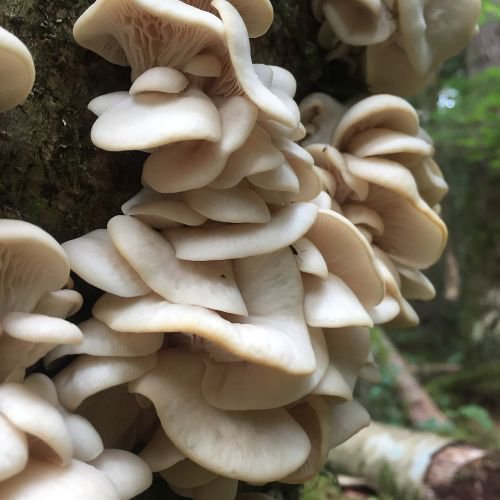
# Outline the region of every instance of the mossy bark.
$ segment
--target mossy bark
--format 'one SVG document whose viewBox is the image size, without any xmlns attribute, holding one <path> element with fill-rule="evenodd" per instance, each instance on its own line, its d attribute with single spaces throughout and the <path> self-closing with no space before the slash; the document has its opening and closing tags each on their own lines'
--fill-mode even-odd
<svg viewBox="0 0 500 500">
<path fill-rule="evenodd" d="M 90 141 L 90 129 L 95 117 L 85 107 L 93 97 L 112 91 L 128 89 L 130 82 L 128 69 L 112 65 L 96 55 L 78 46 L 72 38 L 72 26 L 80 14 L 92 3 L 88 0 L 50 0 L 43 2 L 36 0 L 0 0 L 0 25 L 18 36 L 28 47 L 34 58 L 37 74 L 33 92 L 23 105 L 0 115 L 0 217 L 22 219 L 38 224 L 61 241 L 72 238 L 99 227 L 104 227 L 108 219 L 119 212 L 121 204 L 140 189 L 140 172 L 145 155 L 141 153 L 110 153 L 96 149 Z M 252 41 L 256 61 L 280 65 L 291 69 L 304 83 L 304 90 L 321 72 L 321 68 L 313 69 L 319 59 L 313 42 L 317 28 L 308 12 L 309 0 L 275 0 L 276 22 L 266 37 Z"/>
</svg>

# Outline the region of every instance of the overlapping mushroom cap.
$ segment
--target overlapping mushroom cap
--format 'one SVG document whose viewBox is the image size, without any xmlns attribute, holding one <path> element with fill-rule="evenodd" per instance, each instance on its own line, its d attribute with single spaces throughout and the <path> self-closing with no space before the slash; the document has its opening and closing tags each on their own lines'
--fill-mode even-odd
<svg viewBox="0 0 500 500">
<path fill-rule="evenodd" d="M 374 321 L 378 323 L 386 321 L 399 309 L 399 318 L 402 322 L 415 323 L 418 319 L 403 297 L 428 299 L 433 297 L 433 287 L 419 271 L 435 263 L 443 251 L 447 235 L 446 227 L 437 214 L 440 201 L 448 189 L 439 169 L 432 159 L 433 148 L 419 128 L 418 118 L 414 109 L 401 98 L 388 95 L 378 95 L 360 101 L 345 111 L 341 118 L 332 117 L 333 127 L 327 120 L 317 121 L 309 106 L 302 106 L 309 114 L 308 118 L 312 139 L 307 138 L 307 149 L 323 172 L 323 187 L 325 191 L 316 201 L 322 205 L 343 214 L 352 222 L 371 244 L 375 252 L 378 267 L 385 277 L 386 297 L 372 312 Z M 325 142 L 314 143 L 314 138 L 323 138 Z M 324 102 L 332 99 L 322 96 Z M 408 284 L 403 288 L 402 279 Z"/>
<path fill-rule="evenodd" d="M 387 92 L 403 96 L 415 94 L 427 84 L 437 69 L 444 61 L 460 52 L 467 44 L 476 31 L 481 5 L 480 0 L 393 0 L 389 2 L 382 0 L 311 0 L 313 12 L 322 25 L 318 39 L 319 43 L 330 52 L 330 57 L 335 57 L 339 43 L 355 46 L 366 47 L 361 56 L 366 81 L 372 92 Z"/>
<path fill-rule="evenodd" d="M 76 291 L 62 289 L 69 280 L 69 261 L 61 246 L 49 235 L 39 228 L 23 221 L 7 220 L 0 220 L 0 381 L 21 381 L 27 368 L 39 360 L 51 349 L 59 344 L 79 344 L 82 340 L 82 334 L 76 326 L 64 319 L 73 314 L 80 308 L 82 299 Z"/>
<path fill-rule="evenodd" d="M 37 374 L 29 376 L 23 383 L 5 383 L 0 386 L 0 431 L 2 442 L 0 457 L 0 494 L 2 498 L 17 499 L 62 498 L 72 500 L 95 498 L 115 500 L 130 499 L 148 487 L 151 482 L 151 471 L 144 462 L 132 454 L 118 450 L 104 450 L 100 436 L 85 418 L 67 411 L 60 405 L 53 382 L 46 375 Z M 126 469 L 126 475 L 121 474 Z"/>
<path fill-rule="evenodd" d="M 9 110 L 22 103 L 26 98 L 32 89 L 35 78 L 35 69 L 32 57 L 28 49 L 17 37 L 0 27 L 0 112 Z"/>
</svg>

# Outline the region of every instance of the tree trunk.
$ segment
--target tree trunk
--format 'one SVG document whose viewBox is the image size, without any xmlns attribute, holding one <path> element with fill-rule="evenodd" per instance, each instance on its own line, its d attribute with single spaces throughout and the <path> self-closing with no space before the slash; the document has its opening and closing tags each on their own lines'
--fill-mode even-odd
<svg viewBox="0 0 500 500">
<path fill-rule="evenodd" d="M 330 463 L 336 471 L 357 476 L 362 475 L 375 487 L 402 500 L 415 500 L 421 498 L 432 500 L 486 500 L 500 498 L 500 456 L 467 444 L 459 443 L 432 433 L 417 432 L 374 423 L 369 426 L 330 453 Z"/>
<path fill-rule="evenodd" d="M 41 226 L 61 241 L 76 237 L 96 228 L 104 227 L 109 219 L 120 212 L 120 205 L 140 189 L 140 174 L 145 154 L 136 152 L 126 153 L 111 153 L 95 149 L 90 140 L 90 130 L 95 117 L 85 108 L 92 98 L 107 92 L 128 89 L 130 85 L 129 70 L 110 64 L 98 56 L 78 46 L 72 38 L 72 26 L 80 14 L 91 4 L 91 0 L 0 0 L 0 25 L 19 37 L 27 46 L 33 55 L 37 76 L 32 94 L 23 105 L 0 116 L 0 218 L 14 218 L 27 220 Z M 306 87 L 321 71 L 321 65 L 312 69 L 319 59 L 314 41 L 316 29 L 309 13 L 309 0 L 275 0 L 276 18 L 273 27 L 266 36 L 252 41 L 256 62 L 280 65 L 290 69 Z"/>
</svg>

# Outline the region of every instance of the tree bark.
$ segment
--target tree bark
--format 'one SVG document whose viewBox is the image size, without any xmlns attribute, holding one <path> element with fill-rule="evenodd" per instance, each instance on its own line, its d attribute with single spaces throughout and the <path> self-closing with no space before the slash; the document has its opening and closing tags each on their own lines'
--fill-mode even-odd
<svg viewBox="0 0 500 500">
<path fill-rule="evenodd" d="M 479 448 L 451 440 L 432 433 L 417 432 L 376 423 L 372 423 L 369 427 L 361 431 L 345 443 L 330 452 L 330 465 L 336 470 L 351 475 L 364 476 L 371 485 L 402 500 L 415 500 L 421 498 L 432 500 L 487 500 L 500 498 L 500 456 Z"/>
</svg>

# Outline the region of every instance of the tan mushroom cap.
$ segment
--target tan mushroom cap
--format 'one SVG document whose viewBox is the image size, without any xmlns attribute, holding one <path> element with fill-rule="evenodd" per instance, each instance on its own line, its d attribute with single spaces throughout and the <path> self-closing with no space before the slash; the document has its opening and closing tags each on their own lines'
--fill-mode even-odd
<svg viewBox="0 0 500 500">
<path fill-rule="evenodd" d="M 188 140 L 162 149 L 151 154 L 145 162 L 142 177 L 144 183 L 160 193 L 175 193 L 203 187 L 216 179 L 222 172 L 230 155 L 235 151 L 242 147 L 254 128 L 257 117 L 257 109 L 249 100 L 241 96 L 220 99 L 217 105 L 221 129 L 221 138 L 215 142 L 210 137 L 207 141 L 195 140 Z M 167 120 L 175 120 L 173 116 Z M 204 139 L 194 137 L 191 139 Z"/>
<path fill-rule="evenodd" d="M 335 431 L 331 433 L 330 448 L 334 448 L 353 436 L 363 428 L 368 426 L 371 421 L 370 416 L 363 406 L 355 400 L 349 401 L 339 404 L 334 400 L 327 398 L 327 402 L 331 405 L 331 421 Z M 335 449 L 330 452 L 335 454 Z"/>
<path fill-rule="evenodd" d="M 248 176 L 247 178 L 249 182 L 258 187 L 263 189 L 275 191 L 283 191 L 295 193 L 298 193 L 300 189 L 300 185 L 299 180 L 293 168 L 286 162 L 280 166 L 272 170 Z"/>
<path fill-rule="evenodd" d="M 150 292 L 150 289 L 137 273 L 117 251 L 106 229 L 98 229 L 78 238 L 65 242 L 63 247 L 69 257 L 72 270 L 87 282 L 107 292 L 122 296 L 129 297 L 144 295 Z"/>
<path fill-rule="evenodd" d="M 281 124 L 294 129 L 298 126 L 300 120 L 289 107 L 280 97 L 265 86 L 259 78 L 252 63 L 250 46 L 247 31 L 243 21 L 235 7 L 225 0 L 213 0 L 212 5 L 218 12 L 222 20 L 226 42 L 235 76 L 241 88 L 248 97 L 261 111 L 269 119 L 274 120 Z"/>
<path fill-rule="evenodd" d="M 373 326 L 373 322 L 363 306 L 350 288 L 346 285 L 342 279 L 330 273 L 326 279 L 310 275 L 304 275 L 303 278 L 305 298 L 304 301 L 304 312 L 307 324 L 313 327 L 337 328 L 348 326 Z"/>
<path fill-rule="evenodd" d="M 34 83 L 35 77 L 35 69 L 32 57 L 28 49 L 17 37 L 0 27 L 0 112 L 9 110 L 22 103 L 30 93 Z"/>
<path fill-rule="evenodd" d="M 100 357 L 85 355 L 80 356 L 53 378 L 61 404 L 68 410 L 75 410 L 86 399 L 95 394 L 104 390 L 136 379 L 153 368 L 157 362 L 157 358 L 155 354 L 145 356 L 124 358 L 108 357 L 104 356 Z"/>
<path fill-rule="evenodd" d="M 427 277 L 418 270 L 401 265 L 397 265 L 396 267 L 401 279 L 401 291 L 404 297 L 408 299 L 431 300 L 435 297 L 436 291 L 433 285 Z"/>
<path fill-rule="evenodd" d="M 130 95 L 146 92 L 161 92 L 169 94 L 177 94 L 183 91 L 189 84 L 189 80 L 179 71 L 173 68 L 165 67 L 156 67 L 149 69 L 140 75 L 134 82 L 129 91 Z"/>
<path fill-rule="evenodd" d="M 310 203 L 296 203 L 280 209 L 273 213 L 271 221 L 265 224 L 231 224 L 213 228 L 183 228 L 167 230 L 164 233 L 175 249 L 177 257 L 185 260 L 200 261 L 234 259 L 274 252 L 291 244 L 300 238 L 310 229 L 317 217 L 317 207 Z"/>
<path fill-rule="evenodd" d="M 417 184 L 418 190 L 420 195 L 429 206 L 433 207 L 441 201 L 448 191 L 448 186 L 439 167 L 435 161 L 431 159 L 428 159 L 412 170 L 413 175 Z"/>
<path fill-rule="evenodd" d="M 306 235 L 319 250 L 323 256 L 327 264 L 329 272 L 339 277 L 354 293 L 365 308 L 373 307 L 381 301 L 384 295 L 384 286 L 383 281 L 376 267 L 373 251 L 368 243 L 351 222 L 341 215 L 331 210 L 320 209 L 316 221 Z"/>
<path fill-rule="evenodd" d="M 134 498 L 148 488 L 152 483 L 152 474 L 147 464 L 136 455 L 127 451 L 115 449 L 105 449 L 101 455 L 88 464 L 103 472 L 109 478 L 116 490 L 120 500 L 128 500 Z"/>
<path fill-rule="evenodd" d="M 170 487 L 174 492 L 183 497 L 191 498 L 195 500 L 211 500 L 216 498 L 218 500 L 234 500 L 236 496 L 238 488 L 238 481 L 219 476 L 217 478 L 205 484 L 195 488 L 180 488 L 173 486 Z"/>
<path fill-rule="evenodd" d="M 43 498 L 55 500 L 87 500 L 91 499 L 108 500 L 122 500 L 118 495 L 111 481 L 106 475 L 95 468 L 81 461 L 73 460 L 65 467 L 58 466 L 45 462 L 31 459 L 23 472 L 0 484 L 0 497 L 11 500 L 39 500 Z"/>
<path fill-rule="evenodd" d="M 316 368 L 314 372 L 305 376 L 294 376 L 266 366 L 246 362 L 242 363 L 220 363 L 205 359 L 206 370 L 203 376 L 201 388 L 204 398 L 214 407 L 226 410 L 256 410 L 278 408 L 292 403 L 307 395 L 317 385 L 324 375 L 329 363 L 326 343 L 321 329 L 313 328 L 310 331 L 310 337 L 316 361 Z"/>
<path fill-rule="evenodd" d="M 182 460 L 186 458 L 184 454 L 177 449 L 173 443 L 168 437 L 160 424 L 149 442 L 139 454 L 139 455 L 148 465 L 153 472 L 157 472 L 162 471 L 171 467 Z"/>
<path fill-rule="evenodd" d="M 108 231 L 115 247 L 131 266 L 152 289 L 166 299 L 175 303 L 196 305 L 235 314 L 247 315 L 247 310 L 235 281 L 231 262 L 226 260 L 211 262 L 194 262 L 179 260 L 176 256 L 173 248 L 169 241 L 159 233 L 138 220 L 128 216 L 116 216 L 108 222 Z"/>
<path fill-rule="evenodd" d="M 388 39 L 396 29 L 396 23 L 387 5 L 381 0 L 325 0 L 322 7 L 323 13 L 330 27 L 335 34 L 341 41 L 350 45 L 359 46 L 366 46 L 382 42 Z"/>
<path fill-rule="evenodd" d="M 243 186 L 236 187 L 223 190 L 216 190 L 208 187 L 189 191 L 185 193 L 184 199 L 191 208 L 209 219 L 222 222 L 239 223 L 268 223 L 271 219 L 271 215 L 267 206 L 263 199 L 254 191 Z"/>
<path fill-rule="evenodd" d="M 158 92 L 149 92 L 133 95 L 106 110 L 98 117 L 91 130 L 91 140 L 99 148 L 110 151 L 148 150 L 180 141 L 195 140 L 219 141 L 221 137 L 219 114 L 212 101 L 202 92 L 194 88 L 190 88 L 181 94 L 169 94 Z"/>
<path fill-rule="evenodd" d="M 285 162 L 285 158 L 278 148 L 273 143 L 268 133 L 259 126 L 257 124 L 244 144 L 229 157 L 223 170 L 219 176 L 209 186 L 218 189 L 225 189 L 233 187 L 237 185 L 247 176 L 269 171 L 277 168 Z"/>
<path fill-rule="evenodd" d="M 465 47 L 472 37 L 476 29 L 481 10 L 481 0 L 457 0 L 452 2 L 445 0 L 434 0 L 431 4 L 427 5 L 420 0 L 406 1 L 397 0 L 399 30 L 401 34 L 400 41 L 412 65 L 419 75 L 425 74 L 449 58 L 457 54 Z"/>
<path fill-rule="evenodd" d="M 212 51 L 218 54 L 223 51 L 223 26 L 221 21 L 214 15 L 179 0 L 159 3 L 152 0 L 98 0 L 83 13 L 75 24 L 73 33 L 77 43 L 97 53 L 112 63 L 132 67 L 132 79 L 134 80 L 146 70 L 155 67 L 169 67 L 178 68 L 203 51 Z"/>
<path fill-rule="evenodd" d="M 316 369 L 316 363 L 303 313 L 303 292 L 301 278 L 290 249 L 286 248 L 271 254 L 241 259 L 234 261 L 235 277 L 248 310 L 248 317 L 234 316 L 230 322 L 213 311 L 195 306 L 174 304 L 152 295 L 139 299 L 126 299 L 105 295 L 97 301 L 93 309 L 94 316 L 117 331 L 152 332 L 182 332 L 199 336 L 241 359 L 276 368 L 295 375 L 309 375 Z"/>
<path fill-rule="evenodd" d="M 377 128 L 381 128 L 406 134 L 412 136 L 416 136 L 419 131 L 419 122 L 417 114 L 415 110 L 407 101 L 395 96 L 385 94 L 381 94 L 366 98 L 349 108 L 340 121 L 333 136 L 332 145 L 338 149 L 343 151 L 352 138 L 367 129 Z"/>
<path fill-rule="evenodd" d="M 0 257 L 0 320 L 8 311 L 25 312 L 32 311 L 40 299 L 48 292 L 59 290 L 66 284 L 69 276 L 69 261 L 63 250 L 56 240 L 41 229 L 26 222 L 6 219 L 0 221 L 0 242 L 2 249 L 2 253 Z"/>
<path fill-rule="evenodd" d="M 132 333 L 116 332 L 107 327 L 104 323 L 100 322 L 94 318 L 92 318 L 78 325 L 83 335 L 83 342 L 77 345 L 60 345 L 48 353 L 45 359 L 45 363 L 49 365 L 55 360 L 67 355 L 78 354 L 88 354 L 94 356 L 115 356 L 126 357 L 145 356 L 153 353 L 157 351 L 161 348 L 163 341 L 163 334 L 159 333 Z"/>
<path fill-rule="evenodd" d="M 255 412 L 229 412 L 213 408 L 204 399 L 200 389 L 204 368 L 202 361 L 191 353 L 175 350 L 161 352 L 158 367 L 128 386 L 130 390 L 144 395 L 153 402 L 165 432 L 178 448 L 196 463 L 209 470 L 227 477 L 254 482 L 265 482 L 277 479 L 293 471 L 305 461 L 310 451 L 310 441 L 302 430 L 284 410 L 280 409 Z M 218 428 L 218 433 L 206 432 L 207 428 Z"/>
</svg>

